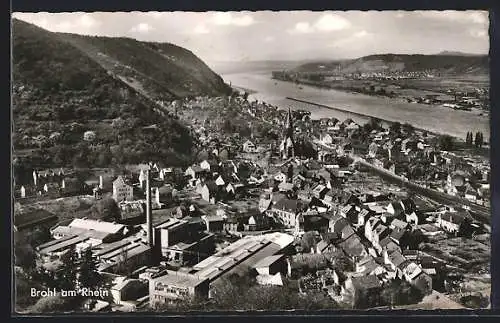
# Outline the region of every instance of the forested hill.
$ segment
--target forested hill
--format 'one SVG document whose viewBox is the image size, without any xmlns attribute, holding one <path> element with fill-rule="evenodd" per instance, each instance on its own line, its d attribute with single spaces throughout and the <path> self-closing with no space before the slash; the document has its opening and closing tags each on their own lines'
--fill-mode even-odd
<svg viewBox="0 0 500 323">
<path fill-rule="evenodd" d="M 319 61 L 298 66 L 294 71 L 301 72 L 325 72 L 332 71 L 344 73 L 394 72 L 422 72 L 429 71 L 441 74 L 450 75 L 461 75 L 465 74 L 480 75 L 488 74 L 489 68 L 489 61 L 487 55 L 462 55 L 455 53 L 450 53 L 445 52 L 435 55 L 421 55 L 391 54 L 371 55 L 355 59 L 345 60 Z"/>
<path fill-rule="evenodd" d="M 161 115 L 155 102 L 200 95 L 219 95 L 229 93 L 229 87 L 197 57 L 187 50 L 170 44 L 145 43 L 125 38 L 93 37 L 53 33 L 14 18 L 12 23 L 13 65 L 13 93 L 14 143 L 15 157 L 22 158 L 37 167 L 62 165 L 99 166 L 141 161 L 148 158 L 177 163 L 189 158 L 192 144 L 189 131 L 169 114 Z"/>
</svg>

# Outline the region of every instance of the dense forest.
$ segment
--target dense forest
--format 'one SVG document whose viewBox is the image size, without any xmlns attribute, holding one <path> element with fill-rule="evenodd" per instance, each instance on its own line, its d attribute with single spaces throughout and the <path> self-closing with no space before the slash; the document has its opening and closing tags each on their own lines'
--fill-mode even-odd
<svg viewBox="0 0 500 323">
<path fill-rule="evenodd" d="M 198 95 L 220 95 L 229 92 L 226 84 L 201 61 L 189 51 L 170 44 L 142 43 L 131 39 L 119 38 L 92 37 L 53 33 L 24 22 L 13 19 L 13 137 L 15 165 L 22 168 L 38 167 L 75 166 L 81 167 L 104 166 L 141 162 L 150 159 L 178 165 L 189 159 L 192 151 L 192 140 L 189 130 L 170 114 L 161 115 L 154 111 L 157 106 L 156 98 L 175 99 Z M 120 74 L 124 69 L 112 69 L 113 66 L 126 66 L 129 74 Z M 122 81 L 124 77 L 133 78 L 133 85 Z M 96 58 L 98 56 L 106 57 L 108 64 Z M 155 84 L 154 88 L 144 84 L 146 80 Z"/>
</svg>

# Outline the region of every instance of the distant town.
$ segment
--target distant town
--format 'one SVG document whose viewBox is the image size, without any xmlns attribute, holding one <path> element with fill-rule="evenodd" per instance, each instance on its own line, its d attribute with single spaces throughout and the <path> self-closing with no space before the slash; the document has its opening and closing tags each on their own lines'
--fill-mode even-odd
<svg viewBox="0 0 500 323">
<path fill-rule="evenodd" d="M 274 79 L 293 82 L 323 88 L 340 89 L 364 94 L 394 98 L 399 98 L 409 103 L 417 103 L 431 105 L 441 105 L 456 110 L 472 111 L 482 115 L 489 115 L 489 90 L 487 82 L 484 80 L 473 86 L 458 77 L 454 84 L 453 77 L 443 76 L 438 72 L 431 70 L 427 71 L 406 72 L 402 71 L 378 72 L 366 72 L 344 73 L 334 71 L 316 72 L 276 71 L 272 73 Z M 466 90 L 460 86 L 469 85 Z M 447 88 L 446 83 L 451 83 Z M 320 69 L 325 66 L 319 65 Z"/>
<path fill-rule="evenodd" d="M 482 135 L 473 131 L 463 140 L 414 129 L 411 124 L 392 123 L 389 127 L 374 118 L 365 124 L 331 118 L 312 120 L 309 112 L 295 109 L 282 110 L 263 102 L 248 100 L 248 93 L 234 91 L 232 96 L 204 97 L 156 103 L 159 108 L 188 126 L 199 149 L 195 163 L 181 167 L 166 164 L 159 160 L 145 160 L 142 164 L 95 169 L 62 168 L 34 169 L 29 183 L 15 185 L 14 235 L 25 237 L 16 239 L 16 270 L 18 277 L 18 306 L 30 303 L 30 294 L 21 290 L 34 288 L 107 290 L 90 296 L 49 298 L 54 308 L 75 311 L 159 311 L 223 309 L 331 309 L 402 308 L 411 309 L 484 307 L 488 304 L 490 284 L 489 262 L 490 218 L 490 170 L 488 158 L 481 157 Z M 83 140 L 91 145 L 100 139 L 86 132 Z M 25 309 L 29 313 L 37 312 L 38 303 Z M 261 299 L 272 296 L 275 300 L 268 305 Z M 252 291 L 253 297 L 246 295 L 242 290 Z"/>
</svg>

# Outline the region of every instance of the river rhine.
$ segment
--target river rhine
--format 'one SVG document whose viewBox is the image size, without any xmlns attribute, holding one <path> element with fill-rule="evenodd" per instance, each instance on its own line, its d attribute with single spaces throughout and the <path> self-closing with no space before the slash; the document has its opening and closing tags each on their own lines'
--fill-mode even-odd
<svg viewBox="0 0 500 323">
<path fill-rule="evenodd" d="M 292 83 L 270 79 L 270 72 L 248 72 L 244 73 L 221 74 L 224 80 L 235 86 L 255 91 L 248 99 L 263 101 L 283 109 L 290 107 L 294 109 L 302 109 L 310 111 L 312 118 L 333 117 L 343 120 L 349 117 L 358 122 L 364 122 L 368 119 L 345 112 L 332 110 L 290 100 L 285 97 L 291 97 L 338 108 L 391 121 L 408 122 L 419 128 L 438 133 L 447 134 L 464 139 L 468 131 L 482 131 L 486 140 L 488 140 L 490 131 L 489 118 L 484 116 L 479 116 L 477 112 L 459 111 L 444 107 L 405 102 L 389 98 L 377 97 L 328 89 L 321 89 L 305 85 L 299 86 Z"/>
</svg>

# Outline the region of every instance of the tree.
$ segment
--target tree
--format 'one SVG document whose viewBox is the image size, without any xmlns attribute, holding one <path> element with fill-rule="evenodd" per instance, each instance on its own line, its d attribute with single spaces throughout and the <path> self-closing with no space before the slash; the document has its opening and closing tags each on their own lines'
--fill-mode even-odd
<svg viewBox="0 0 500 323">
<path fill-rule="evenodd" d="M 114 199 L 109 197 L 99 200 L 92 206 L 91 211 L 94 217 L 100 219 L 119 219 L 120 211 Z"/>
<path fill-rule="evenodd" d="M 423 295 L 421 291 L 404 280 L 395 279 L 391 281 L 386 285 L 381 294 L 381 303 L 385 305 L 405 305 L 417 303 L 422 299 Z"/>
<path fill-rule="evenodd" d="M 441 135 L 439 138 L 439 146 L 441 150 L 449 151 L 453 150 L 454 146 L 454 141 L 452 137 L 448 135 Z"/>
<path fill-rule="evenodd" d="M 401 130 L 401 124 L 399 122 L 395 122 L 391 124 L 389 129 L 391 134 L 392 133 L 399 135 L 399 134 Z"/>
<path fill-rule="evenodd" d="M 402 126 L 402 130 L 407 134 L 412 134 L 414 130 L 413 124 L 412 126 L 410 123 L 404 123 Z"/>
<path fill-rule="evenodd" d="M 246 102 L 248 99 L 249 94 L 246 90 L 243 95 L 243 98 Z"/>
<path fill-rule="evenodd" d="M 78 261 L 76 251 L 74 245 L 66 252 L 61 256 L 62 266 L 61 270 L 57 271 L 56 278 L 57 284 L 61 290 L 74 290 L 77 279 Z"/>
<path fill-rule="evenodd" d="M 39 299 L 29 310 L 30 313 L 52 313 L 69 311 L 74 310 L 78 308 L 80 304 L 80 298 L 76 297 L 49 296 L 45 297 Z"/>
<path fill-rule="evenodd" d="M 473 137 L 472 132 L 467 132 L 466 139 L 466 145 L 467 147 L 471 147 L 472 145 L 473 138 L 471 137 Z"/>
<path fill-rule="evenodd" d="M 97 261 L 92 252 L 91 248 L 87 248 L 84 253 L 79 270 L 79 274 L 78 281 L 81 287 L 85 287 L 93 289 L 102 285 L 102 278 L 97 270 Z"/>
</svg>

